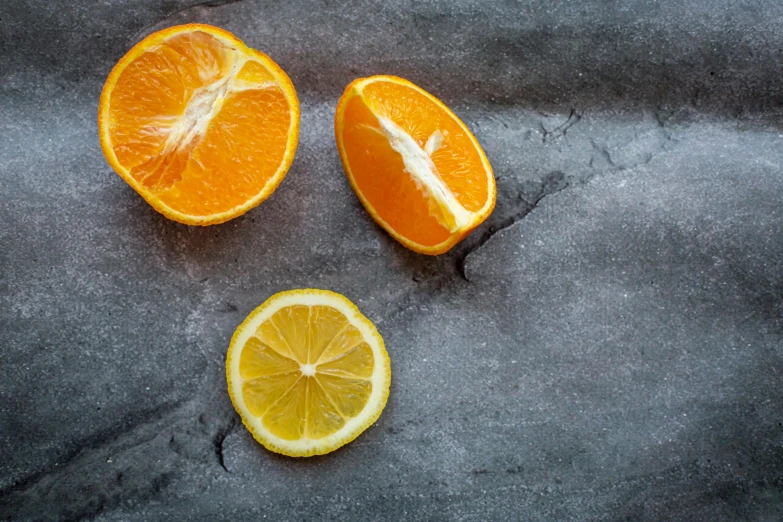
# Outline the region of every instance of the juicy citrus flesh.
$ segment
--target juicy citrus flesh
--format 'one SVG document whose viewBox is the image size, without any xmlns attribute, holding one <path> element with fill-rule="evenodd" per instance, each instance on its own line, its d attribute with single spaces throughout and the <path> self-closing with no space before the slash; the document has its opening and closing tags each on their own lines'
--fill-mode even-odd
<svg viewBox="0 0 783 522">
<path fill-rule="evenodd" d="M 370 321 L 345 297 L 328 291 L 310 289 L 285 292 L 275 295 L 253 312 L 236 331 L 227 355 L 227 376 L 230 396 L 244 423 L 258 441 L 270 450 L 293 456 L 305 456 L 328 453 L 351 441 L 378 418 L 387 400 L 390 381 L 390 364 L 382 339 Z"/>
<path fill-rule="evenodd" d="M 298 139 L 299 121 L 299 104 L 291 81 L 269 57 L 247 46 L 231 34 L 212 26 L 193 24 L 167 29 L 150 35 L 134 47 L 115 67 L 104 86 L 99 109 L 99 125 L 102 148 L 111 166 L 154 207 L 172 219 L 189 224 L 209 224 L 222 222 L 242 214 L 268 197 L 285 175 L 292 161 Z"/>
<path fill-rule="evenodd" d="M 345 91 L 338 105 L 335 122 L 337 144 L 346 173 L 359 198 L 376 221 L 405 246 L 422 253 L 439 254 L 448 250 L 487 217 L 494 207 L 496 192 L 494 176 L 490 165 L 480 145 L 465 124 L 439 100 L 407 80 L 388 76 L 375 76 L 354 81 Z"/>
</svg>

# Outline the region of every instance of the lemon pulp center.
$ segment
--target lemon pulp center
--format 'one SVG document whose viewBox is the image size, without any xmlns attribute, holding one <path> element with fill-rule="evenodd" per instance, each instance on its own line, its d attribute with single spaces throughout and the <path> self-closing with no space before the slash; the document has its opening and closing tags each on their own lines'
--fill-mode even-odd
<svg viewBox="0 0 783 522">
<path fill-rule="evenodd" d="M 323 305 L 294 305 L 284 307 L 260 324 L 254 333 L 245 343 L 240 355 L 239 372 L 242 383 L 242 396 L 250 414 L 259 420 L 265 429 L 281 439 L 290 440 L 323 438 L 340 430 L 363 410 L 372 392 L 375 361 L 372 349 L 361 333 L 339 310 Z"/>
</svg>

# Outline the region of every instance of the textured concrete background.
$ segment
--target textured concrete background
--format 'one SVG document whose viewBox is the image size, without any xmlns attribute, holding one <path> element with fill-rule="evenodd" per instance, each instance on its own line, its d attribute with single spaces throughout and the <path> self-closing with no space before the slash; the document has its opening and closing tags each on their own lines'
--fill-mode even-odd
<svg viewBox="0 0 783 522">
<path fill-rule="evenodd" d="M 315 2 L 152 0 L 148 1 L 4 1 L 0 6 L 0 518 L 11 520 L 504 520 L 782 520 L 783 509 L 783 7 L 778 0 L 541 1 Z M 227 224 L 202 229 L 179 225 L 158 215 L 107 166 L 99 149 L 95 119 L 101 86 L 113 65 L 142 35 L 186 21 L 221 25 L 277 60 L 293 79 L 302 102 L 302 135 L 294 165 L 276 193 L 260 207 Z M 266 452 L 242 428 L 226 394 L 223 359 L 232 331 L 251 310 L 276 291 L 312 285 L 347 294 L 379 326 L 393 361 L 391 400 L 378 423 L 350 445 L 326 457 L 295 461 Z M 345 180 L 334 145 L 332 121 L 336 100 L 351 79 L 377 73 L 403 75 L 442 98 L 473 128 L 495 168 L 499 190 L 497 210 L 484 225 L 449 254 L 433 259 L 404 250 L 368 218 Z"/>
</svg>

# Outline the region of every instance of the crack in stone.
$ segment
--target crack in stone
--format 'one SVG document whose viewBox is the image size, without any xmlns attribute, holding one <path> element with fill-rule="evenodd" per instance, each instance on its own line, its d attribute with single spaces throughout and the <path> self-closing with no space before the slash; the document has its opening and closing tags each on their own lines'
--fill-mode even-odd
<svg viewBox="0 0 783 522">
<path fill-rule="evenodd" d="M 466 263 L 469 256 L 477 251 L 499 232 L 510 227 L 527 216 L 540 202 L 544 197 L 557 193 L 574 184 L 587 182 L 601 175 L 617 172 L 648 164 L 660 154 L 669 151 L 669 143 L 677 141 L 667 126 L 671 113 L 668 118 L 664 109 L 657 107 L 653 115 L 655 126 L 637 135 L 629 142 L 613 149 L 589 137 L 589 143 L 596 152 L 588 160 L 589 172 L 577 170 L 573 175 L 567 176 L 559 171 L 554 171 L 540 179 L 538 182 L 525 180 L 517 181 L 511 176 L 498 176 L 498 202 L 495 210 L 482 231 L 478 231 L 464 239 L 454 250 L 456 261 L 456 271 L 463 280 L 469 281 L 466 271 Z M 581 120 L 583 113 L 572 107 L 565 122 L 551 130 L 547 130 L 543 124 L 539 124 L 545 140 L 562 137 Z"/>
<path fill-rule="evenodd" d="M 542 142 L 545 142 L 551 139 L 555 139 L 566 136 L 568 130 L 569 130 L 581 120 L 583 113 L 578 112 L 575 108 L 572 108 L 567 119 L 564 123 L 553 129 L 551 131 L 546 129 L 542 122 L 539 125 L 543 135 L 542 138 Z"/>
<path fill-rule="evenodd" d="M 666 141 L 673 141 L 674 139 L 671 131 L 666 127 L 666 123 L 672 115 L 670 112 L 669 118 L 664 119 L 662 115 L 664 111 L 660 106 L 653 109 L 653 117 L 661 130 Z"/>
<path fill-rule="evenodd" d="M 0 518 L 6 513 L 13 512 L 16 519 L 56 520 L 79 520 L 92 517 L 114 508 L 127 498 L 132 498 L 136 501 L 156 498 L 170 482 L 177 464 L 175 460 L 137 458 L 139 454 L 160 451 L 160 440 L 189 415 L 181 413 L 194 403 L 188 402 L 167 414 L 122 430 L 121 435 L 107 438 L 99 436 L 101 442 L 92 447 L 80 447 L 70 459 L 0 491 Z M 48 503 L 43 515 L 40 510 L 40 505 L 48 499 L 58 499 L 53 503 Z M 73 491 L 79 491 L 80 495 L 73 495 Z"/>
<path fill-rule="evenodd" d="M 232 411 L 229 419 L 224 416 L 193 415 L 194 402 L 189 402 L 170 413 L 149 422 L 125 429 L 121 435 L 92 448 L 80 449 L 73 458 L 4 489 L 0 493 L 0 520 L 5 512 L 13 512 L 21 519 L 38 512 L 40 500 L 50 498 L 62 498 L 68 500 L 52 507 L 42 519 L 75 520 L 91 517 L 114 508 L 130 497 L 136 501 L 156 498 L 169 483 L 177 470 L 185 466 L 214 466 L 214 458 L 226 472 L 231 472 L 226 465 L 224 455 L 224 441 L 238 424 L 236 415 Z M 85 494 L 77 496 L 68 493 L 77 489 Z M 153 456 L 150 458 L 137 458 L 141 455 Z"/>
<path fill-rule="evenodd" d="M 664 118 L 664 110 L 659 107 L 652 113 L 656 124 L 655 131 L 636 135 L 630 142 L 613 149 L 590 138 L 589 142 L 597 154 L 589 158 L 588 167 L 595 172 L 587 176 L 568 178 L 562 172 L 554 171 L 541 179 L 539 189 L 530 193 L 520 189 L 511 206 L 512 210 L 506 212 L 505 216 L 498 217 L 499 205 L 491 218 L 491 223 L 487 229 L 475 239 L 467 238 L 462 242 L 467 245 L 463 247 L 457 258 L 457 271 L 464 281 L 469 281 L 466 271 L 467 258 L 484 246 L 492 237 L 526 217 L 540 202 L 544 197 L 560 192 L 576 182 L 588 182 L 602 173 L 611 173 L 635 168 L 639 166 L 649 164 L 656 156 L 669 150 L 668 144 L 677 141 L 667 127 L 668 118 Z M 580 121 L 582 114 L 575 109 L 571 109 L 568 119 L 561 125 L 550 131 L 540 124 L 545 140 L 565 136 L 567 131 Z M 503 192 L 499 191 L 498 200 L 503 196 Z M 505 178 L 498 176 L 498 183 Z M 613 152 L 621 157 L 613 157 Z M 637 150 L 633 150 L 633 146 L 637 146 Z"/>
<path fill-rule="evenodd" d="M 232 432 L 237 423 L 237 418 L 233 415 L 227 425 L 218 430 L 213 438 L 213 446 L 219 463 L 225 471 L 231 473 L 225 464 L 223 449 L 223 445 L 227 436 Z"/>
<path fill-rule="evenodd" d="M 128 428 L 122 424 L 111 429 L 92 435 L 76 444 L 77 448 L 60 461 L 45 469 L 21 479 L 12 484 L 0 490 L 0 498 L 5 498 L 11 493 L 24 491 L 33 487 L 49 475 L 56 472 L 60 472 L 71 467 L 77 467 L 83 459 L 89 458 L 90 453 L 101 451 L 116 443 L 120 443 L 120 448 L 114 454 L 127 451 L 144 444 L 155 438 L 157 434 L 131 443 L 125 446 L 121 444 L 124 438 L 130 434 L 159 423 L 165 419 L 176 417 L 177 412 L 188 407 L 190 403 L 180 403 L 170 407 L 166 405 L 154 409 L 141 416 L 141 419 Z M 173 425 L 180 419 L 166 425 Z"/>
<path fill-rule="evenodd" d="M 618 167 L 613 160 L 609 151 L 608 147 L 604 145 L 599 145 L 595 140 L 591 138 L 590 142 L 592 146 L 599 155 L 614 169 L 618 169 Z M 590 158 L 589 167 L 594 169 L 594 158 Z"/>
<path fill-rule="evenodd" d="M 490 239 L 503 230 L 507 229 L 527 216 L 539 203 L 546 196 L 558 193 L 570 186 L 570 181 L 563 172 L 555 171 L 541 178 L 539 189 L 534 193 L 533 202 L 527 200 L 520 194 L 517 198 L 522 204 L 522 208 L 518 208 L 513 212 L 488 228 L 477 240 L 472 241 L 470 246 L 459 255 L 457 262 L 457 272 L 466 281 L 470 281 L 466 273 L 465 268 L 468 257 L 484 246 Z"/>
<path fill-rule="evenodd" d="M 608 172 L 622 171 L 649 164 L 656 156 L 667 150 L 667 144 L 675 140 L 670 132 L 665 126 L 665 121 L 661 119 L 660 115 L 657 111 L 654 116 L 658 131 L 654 144 L 648 144 L 641 150 L 636 153 L 636 158 L 623 158 L 623 152 L 630 147 L 642 142 L 646 139 L 650 140 L 650 133 L 635 135 L 633 139 L 621 146 L 610 149 L 607 145 L 598 143 L 595 139 L 590 138 L 590 144 L 598 155 L 609 167 Z M 600 169 L 595 165 L 597 157 L 592 156 L 588 165 L 591 169 Z M 613 157 L 613 152 L 621 157 Z"/>
</svg>

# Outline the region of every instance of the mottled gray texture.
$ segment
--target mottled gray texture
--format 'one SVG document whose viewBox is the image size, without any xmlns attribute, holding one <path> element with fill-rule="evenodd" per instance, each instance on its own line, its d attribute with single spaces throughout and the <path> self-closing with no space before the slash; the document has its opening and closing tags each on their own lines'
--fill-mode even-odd
<svg viewBox="0 0 783 522">
<path fill-rule="evenodd" d="M 783 503 L 783 8 L 778 1 L 691 0 L 486 3 L 468 0 L 433 2 L 195 2 L 167 0 L 56 3 L 35 0 L 0 3 L 0 403 L 0 518 L 11 520 L 347 520 L 782 520 Z M 112 66 L 135 41 L 156 29 L 192 20 L 220 25 L 274 58 L 292 76 L 302 102 L 302 132 L 297 156 L 285 181 L 267 203 L 228 224 L 203 229 L 179 225 L 158 215 L 107 166 L 100 151 L 95 124 L 100 87 Z M 329 456 L 300 460 L 279 457 L 258 446 L 238 421 L 226 392 L 223 360 L 232 331 L 249 312 L 275 291 L 310 286 L 333 289 L 352 298 L 384 334 L 394 368 L 390 402 L 377 424 L 350 445 Z M 463 117 L 485 148 L 498 176 L 498 205 L 490 220 L 444 257 L 428 258 L 405 250 L 373 223 L 358 203 L 342 173 L 332 134 L 333 109 L 342 90 L 353 78 L 376 73 L 404 75 L 441 97 Z"/>
</svg>

